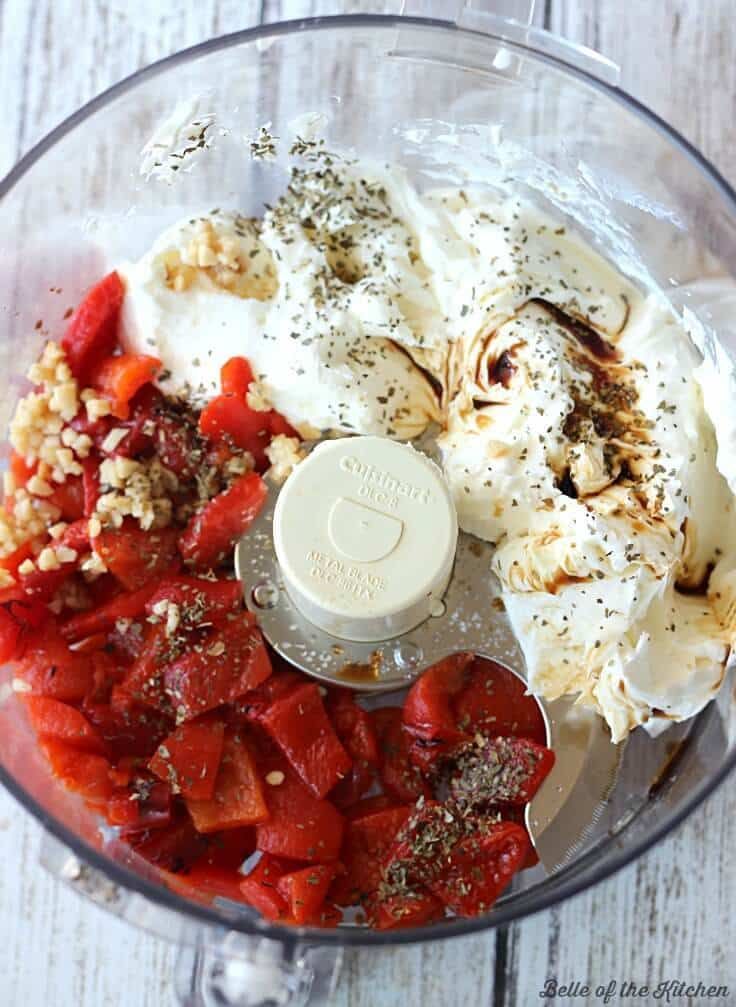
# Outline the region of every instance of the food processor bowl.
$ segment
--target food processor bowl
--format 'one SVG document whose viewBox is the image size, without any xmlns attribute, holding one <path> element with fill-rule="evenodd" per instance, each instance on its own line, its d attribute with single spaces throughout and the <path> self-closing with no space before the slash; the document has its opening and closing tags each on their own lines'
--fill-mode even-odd
<svg viewBox="0 0 736 1007">
<path fill-rule="evenodd" d="M 329 147 L 403 165 L 417 187 L 481 185 L 520 192 L 571 226 L 644 289 L 659 290 L 698 317 L 709 334 L 713 281 L 729 282 L 736 259 L 736 196 L 710 164 L 672 129 L 615 86 L 615 67 L 515 20 L 463 8 L 454 22 L 395 16 L 342 17 L 269 25 L 204 43 L 138 72 L 78 111 L 34 148 L 0 184 L 0 219 L 6 239 L 0 270 L 0 360 L 5 383 L 0 412 L 3 429 L 27 383 L 23 377 L 47 337 L 61 333 L 65 312 L 111 264 L 141 255 L 161 229 L 186 214 L 221 206 L 257 215 L 286 182 L 286 149 L 294 135 L 323 134 Z M 500 926 L 554 904 L 606 877 L 654 845 L 705 799 L 736 763 L 734 704 L 730 681 L 700 715 L 653 738 L 637 730 L 622 752 L 615 784 L 591 821 L 569 820 L 570 846 L 549 873 L 542 866 L 522 872 L 490 913 L 475 919 L 448 919 L 430 927 L 385 933 L 349 925 L 333 929 L 298 929 L 267 923 L 251 908 L 230 902 L 196 903 L 167 888 L 156 873 L 51 777 L 4 669 L 0 710 L 0 780 L 45 829 L 44 862 L 61 877 L 120 916 L 189 947 L 179 995 L 187 1002 L 253 1003 L 279 989 L 283 1004 L 327 994 L 340 947 L 436 940 Z M 253 160 L 248 154 L 263 124 L 278 141 L 276 156 Z M 729 325 L 719 325 L 718 336 L 726 348 L 736 346 L 733 315 Z"/>
</svg>

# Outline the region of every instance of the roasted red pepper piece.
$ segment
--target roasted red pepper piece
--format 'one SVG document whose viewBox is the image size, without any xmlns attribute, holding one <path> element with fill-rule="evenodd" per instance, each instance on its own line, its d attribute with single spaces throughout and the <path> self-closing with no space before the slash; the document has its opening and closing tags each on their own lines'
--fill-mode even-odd
<svg viewBox="0 0 736 1007">
<path fill-rule="evenodd" d="M 135 590 L 177 568 L 177 529 L 143 530 L 131 520 L 127 520 L 121 528 L 102 531 L 94 540 L 95 548 L 109 570 L 120 582 L 127 591 Z"/>
<path fill-rule="evenodd" d="M 166 664 L 169 659 L 171 646 L 164 624 L 149 625 L 146 629 L 142 649 L 125 677 L 120 690 L 120 699 L 125 695 L 166 713 L 173 713 L 170 698 L 165 692 L 164 675 Z"/>
<path fill-rule="evenodd" d="M 427 882 L 427 886 L 451 911 L 460 916 L 475 916 L 489 910 L 517 872 L 523 867 L 530 844 L 526 831 L 515 823 L 502 821 L 459 841 L 446 860 L 435 878 Z"/>
<path fill-rule="evenodd" d="M 454 756 L 454 765 L 450 778 L 450 794 L 457 803 L 464 807 L 480 807 L 497 804 L 524 805 L 532 799 L 554 764 L 555 756 L 551 750 L 526 738 L 508 737 L 500 737 L 493 739 L 478 739 L 461 747 Z"/>
<path fill-rule="evenodd" d="M 265 918 L 275 922 L 291 922 L 287 903 L 277 891 L 278 880 L 287 869 L 277 858 L 264 854 L 252 870 L 241 882 L 240 886 L 241 898 L 260 912 Z"/>
<path fill-rule="evenodd" d="M 397 807 L 399 803 L 384 794 L 377 794 L 369 797 L 364 797 L 347 810 L 344 813 L 347 820 L 355 820 L 378 811 L 381 811 Z"/>
<path fill-rule="evenodd" d="M 330 894 L 331 898 L 340 905 L 373 904 L 383 877 L 383 865 L 395 839 L 412 811 L 407 805 L 380 810 L 367 811 L 347 821 L 340 858 L 346 869 L 346 875 L 337 878 Z"/>
<path fill-rule="evenodd" d="M 117 764 L 123 759 L 139 759 L 144 765 L 146 759 L 150 758 L 163 738 L 171 732 L 173 725 L 172 720 L 159 712 L 128 698 L 122 703 L 118 692 L 113 707 L 103 703 L 84 703 L 84 713 L 97 730 Z"/>
<path fill-rule="evenodd" d="M 59 543 L 80 553 L 88 550 L 90 546 L 89 527 L 89 521 L 84 517 L 66 526 L 60 537 Z"/>
<path fill-rule="evenodd" d="M 269 429 L 272 437 L 279 435 L 291 437 L 299 437 L 298 433 L 290 424 L 286 418 L 275 410 L 269 411 Z"/>
<path fill-rule="evenodd" d="M 175 793 L 181 793 L 183 797 L 199 800 L 212 798 L 223 752 L 224 736 L 224 726 L 221 721 L 209 719 L 182 724 L 161 742 L 149 763 L 150 770 L 161 779 L 167 781 Z"/>
<path fill-rule="evenodd" d="M 109 824 L 123 827 L 129 833 L 137 830 L 161 828 L 171 823 L 172 811 L 171 790 L 168 784 L 137 773 L 128 786 L 115 789 L 107 803 L 106 817 Z"/>
<path fill-rule="evenodd" d="M 269 412 L 255 411 L 248 406 L 242 396 L 228 393 L 217 396 L 204 407 L 199 418 L 199 430 L 206 437 L 215 442 L 224 441 L 250 453 L 259 461 L 270 439 Z"/>
<path fill-rule="evenodd" d="M 30 721 L 39 737 L 51 738 L 80 750 L 105 755 L 106 747 L 100 735 L 80 711 L 69 705 L 45 696 L 25 695 L 23 700 L 29 714 Z"/>
<path fill-rule="evenodd" d="M 433 922 L 443 917 L 445 913 L 445 908 L 441 900 L 429 892 L 419 889 L 400 895 L 393 895 L 377 904 L 372 910 L 370 921 L 372 926 L 379 930 L 400 929 L 418 926 Z"/>
<path fill-rule="evenodd" d="M 221 387 L 222 393 L 245 397 L 254 376 L 251 367 L 247 359 L 240 357 L 231 357 L 222 367 L 220 373 Z"/>
<path fill-rule="evenodd" d="M 175 873 L 185 870 L 200 857 L 206 848 L 207 840 L 197 832 L 188 815 L 181 811 L 173 816 L 170 824 L 162 828 L 125 831 L 122 838 L 142 857 L 151 863 L 161 868 Z"/>
<path fill-rule="evenodd" d="M 375 710 L 371 714 L 378 742 L 380 757 L 380 774 L 385 791 L 399 802 L 412 802 L 421 796 L 429 797 L 431 793 L 430 787 L 410 758 L 410 739 L 403 727 L 402 710 L 398 707 L 382 707 Z"/>
<path fill-rule="evenodd" d="M 91 384 L 112 401 L 114 414 L 119 418 L 126 419 L 129 413 L 129 402 L 143 386 L 153 381 L 161 368 L 161 361 L 156 357 L 140 354 L 125 354 L 109 357 L 101 362 L 91 377 Z"/>
<path fill-rule="evenodd" d="M 83 509 L 84 517 L 89 518 L 94 514 L 100 494 L 99 473 L 99 468 L 97 460 L 89 457 L 81 462 L 83 469 L 82 479 L 83 491 Z"/>
<path fill-rule="evenodd" d="M 372 786 L 376 777 L 376 768 L 380 760 L 377 738 L 369 713 L 356 703 L 352 691 L 345 689 L 330 689 L 325 704 L 328 715 L 338 737 L 353 762 L 351 770 L 331 791 L 330 798 L 338 808 L 343 809 L 353 806 Z"/>
<path fill-rule="evenodd" d="M 94 687 L 94 666 L 89 655 L 78 654 L 69 649 L 65 641 L 52 629 L 29 639 L 22 658 L 18 663 L 17 675 L 29 686 L 34 694 L 43 695 L 65 702 L 81 702 Z"/>
<path fill-rule="evenodd" d="M 216 866 L 220 868 L 236 869 L 242 866 L 245 862 L 256 850 L 256 836 L 255 827 L 247 827 L 229 829 L 207 835 L 208 844 L 206 852 L 197 863 L 203 866 Z"/>
<path fill-rule="evenodd" d="M 458 654 L 447 658 L 425 671 L 410 689 L 403 706 L 403 722 L 411 736 L 427 741 L 440 741 L 453 743 L 465 740 L 466 736 L 457 727 L 455 714 L 451 705 L 452 697 L 463 687 L 465 669 L 472 660 L 472 654 Z"/>
<path fill-rule="evenodd" d="M 27 541 L 18 547 L 5 557 L 0 558 L 0 568 L 7 570 L 13 577 L 17 576 L 18 567 L 27 559 L 32 559 L 34 555 L 33 545 L 33 541 Z"/>
<path fill-rule="evenodd" d="M 249 720 L 260 722 L 261 718 L 276 700 L 283 697 L 308 680 L 298 672 L 287 669 L 275 669 L 271 676 L 260 685 L 244 694 L 234 705 L 234 709 L 237 714 Z"/>
<path fill-rule="evenodd" d="M 9 470 L 13 478 L 16 488 L 24 487 L 28 481 L 38 468 L 38 462 L 34 461 L 29 464 L 24 457 L 12 450 L 9 461 Z"/>
<path fill-rule="evenodd" d="M 221 704 L 234 701 L 266 679 L 271 673 L 271 665 L 263 639 L 249 613 L 244 612 L 236 618 L 213 630 L 181 656 L 166 666 L 164 673 L 165 690 L 176 710 L 179 720 L 191 719 Z"/>
<path fill-rule="evenodd" d="M 342 869 L 342 865 L 335 863 L 330 864 L 318 864 L 282 875 L 277 881 L 276 886 L 278 892 L 287 904 L 291 916 L 297 924 L 307 924 L 318 917 L 333 879 Z"/>
<path fill-rule="evenodd" d="M 88 385 L 91 376 L 104 358 L 112 354 L 116 344 L 118 318 L 125 290 L 118 275 L 114 270 L 91 288 L 70 318 L 62 343 L 70 369 L 82 387 Z"/>
<path fill-rule="evenodd" d="M 241 902 L 245 901 L 241 888 L 244 876 L 236 868 L 220 866 L 215 864 L 210 865 L 199 860 L 184 872 L 167 879 L 168 886 L 186 897 L 210 903 L 215 897 Z"/>
<path fill-rule="evenodd" d="M 351 689 L 329 689 L 325 704 L 327 713 L 338 737 L 351 758 L 356 761 L 362 760 L 375 765 L 379 762 L 379 749 L 374 726 L 369 713 L 357 704 Z"/>
<path fill-rule="evenodd" d="M 53 484 L 53 492 L 47 499 L 52 504 L 59 508 L 61 512 L 61 519 L 67 522 L 75 522 L 84 517 L 85 510 L 84 505 L 84 489 L 82 476 L 67 476 L 64 482 L 59 484 Z"/>
<path fill-rule="evenodd" d="M 302 780 L 318 798 L 324 797 L 338 781 L 349 772 L 352 762 L 333 729 L 325 711 L 318 685 L 312 682 L 303 684 L 272 703 L 262 716 L 261 721 L 283 752 Z"/>
<path fill-rule="evenodd" d="M 22 627 L 20 623 L 11 613 L 8 609 L 0 607 L 0 663 L 5 663 L 17 657 L 21 641 Z"/>
<path fill-rule="evenodd" d="M 516 735 L 531 739 L 542 745 L 546 743 L 546 731 L 543 718 L 538 704 L 532 696 L 526 694 L 526 684 L 511 671 L 493 661 L 475 657 L 465 672 L 464 685 L 454 698 L 453 703 L 457 724 L 460 730 L 472 735 L 478 732 L 492 736 Z"/>
<path fill-rule="evenodd" d="M 182 575 L 162 580 L 146 604 L 147 615 L 153 614 L 159 602 L 166 601 L 179 607 L 181 620 L 193 627 L 211 624 L 220 625 L 231 615 L 240 611 L 243 606 L 243 589 L 240 581 L 230 580 L 215 581 Z"/>
<path fill-rule="evenodd" d="M 102 803 L 108 800 L 112 792 L 112 784 L 110 778 L 110 763 L 104 756 L 77 748 L 55 738 L 43 737 L 40 741 L 40 745 L 55 775 L 67 789 L 80 795 L 90 802 Z"/>
<path fill-rule="evenodd" d="M 371 764 L 359 759 L 359 761 L 354 762 L 350 770 L 332 789 L 329 796 L 337 808 L 343 811 L 352 807 L 370 790 L 376 779 L 376 768 Z"/>
<path fill-rule="evenodd" d="M 204 800 L 186 799 L 187 806 L 198 832 L 207 833 L 259 823 L 269 816 L 258 771 L 244 733 L 229 731 L 225 737 L 220 764 L 212 797 Z"/>
<path fill-rule="evenodd" d="M 158 583 L 153 581 L 136 590 L 118 594 L 108 601 L 94 608 L 69 617 L 61 626 L 61 632 L 66 639 L 73 641 L 80 640 L 90 635 L 111 629 L 119 619 L 136 619 L 144 614 L 146 603 L 157 589 Z"/>
<path fill-rule="evenodd" d="M 279 856 L 306 862 L 328 862 L 338 859 L 343 831 L 343 818 L 329 801 L 315 798 L 282 757 L 262 763 L 261 768 L 266 782 L 265 795 L 270 815 L 269 820 L 257 826 L 257 849 Z M 273 784 L 271 780 L 280 780 L 283 774 L 283 781 Z"/>
<path fill-rule="evenodd" d="M 202 510 L 191 519 L 179 540 L 179 549 L 185 560 L 198 566 L 209 566 L 215 564 L 225 557 L 258 514 L 266 498 L 267 486 L 257 473 L 247 473 L 234 481 L 231 487 L 209 501 Z"/>
<path fill-rule="evenodd" d="M 28 634 L 32 630 L 39 630 L 51 621 L 51 614 L 46 605 L 41 602 L 28 601 L 26 602 L 11 602 L 9 606 L 10 613 L 20 625 L 24 634 Z M 25 648 L 25 639 L 21 644 L 21 649 Z"/>
<path fill-rule="evenodd" d="M 27 574 L 18 575 L 16 585 L 0 590 L 0 604 L 16 601 L 30 602 L 35 601 L 46 603 L 51 600 L 58 589 L 76 569 L 76 559 L 61 564 L 61 568 L 45 571 L 37 569 Z"/>
</svg>

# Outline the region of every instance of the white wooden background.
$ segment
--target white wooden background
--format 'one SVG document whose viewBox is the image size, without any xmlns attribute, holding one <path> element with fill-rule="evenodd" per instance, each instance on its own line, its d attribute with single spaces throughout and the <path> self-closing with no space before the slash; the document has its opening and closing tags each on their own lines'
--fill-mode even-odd
<svg viewBox="0 0 736 1007">
<path fill-rule="evenodd" d="M 736 871 L 731 861 L 736 842 L 736 782 L 724 785 L 699 813 L 656 850 L 597 889 L 498 934 L 382 953 L 360 952 L 350 956 L 334 1003 L 336 1007 L 477 1005 L 523 1007 L 539 1002 L 538 993 L 548 976 L 603 985 L 612 979 L 650 983 L 669 978 L 729 985 L 736 1004 Z M 4 108 L 0 176 L 48 130 L 94 94 L 145 64 L 198 41 L 257 23 L 314 14 L 386 10 L 380 3 L 356 2 L 344 4 L 302 0 L 43 0 L 0 0 L 0 92 Z M 174 953 L 165 943 L 141 933 L 88 904 L 48 877 L 38 866 L 39 828 L 8 795 L 0 792 L 0 1005 L 32 1007 L 160 1007 L 171 1002 L 170 979 Z M 736 180 L 736 59 L 736 11 L 732 0 L 539 0 L 537 20 L 571 39 L 593 46 L 621 64 L 623 87 L 646 102 L 699 146 L 732 181 Z"/>
</svg>

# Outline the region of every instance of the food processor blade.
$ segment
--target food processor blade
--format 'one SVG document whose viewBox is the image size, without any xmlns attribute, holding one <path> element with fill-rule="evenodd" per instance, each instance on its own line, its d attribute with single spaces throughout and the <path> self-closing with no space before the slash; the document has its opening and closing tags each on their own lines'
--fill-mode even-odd
<svg viewBox="0 0 736 1007">
<path fill-rule="evenodd" d="M 271 492 L 260 514 L 235 549 L 235 572 L 244 586 L 246 606 L 257 616 L 260 628 L 275 651 L 300 670 L 323 681 L 375 694 L 407 687 L 426 668 L 453 653 L 468 652 L 496 661 L 525 680 L 525 660 L 504 609 L 499 586 L 490 569 L 492 545 L 465 533 L 459 533 L 453 576 L 436 613 L 416 628 L 391 639 L 366 644 L 332 636 L 308 621 L 294 604 L 284 586 L 273 543 L 273 517 L 278 493 Z M 603 720 L 591 711 L 576 706 L 572 700 L 564 698 L 551 702 L 539 701 L 547 726 L 548 744 L 555 751 L 556 764 L 527 809 L 527 826 L 543 866 L 550 872 L 563 864 L 584 839 L 588 829 L 595 823 L 613 786 L 623 747 L 613 745 Z"/>
</svg>

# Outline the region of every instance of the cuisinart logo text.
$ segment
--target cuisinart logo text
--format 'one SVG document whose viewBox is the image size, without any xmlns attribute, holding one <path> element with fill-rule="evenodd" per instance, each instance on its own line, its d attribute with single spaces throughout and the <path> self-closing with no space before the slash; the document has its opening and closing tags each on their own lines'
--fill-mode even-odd
<svg viewBox="0 0 736 1007">
<path fill-rule="evenodd" d="M 379 469 L 372 465 L 362 462 L 354 456 L 345 456 L 340 461 L 340 468 L 360 481 L 361 485 L 358 490 L 359 495 L 392 509 L 398 507 L 399 497 L 423 504 L 429 503 L 431 496 L 430 490 L 416 486 L 399 479 L 387 471 Z"/>
</svg>

